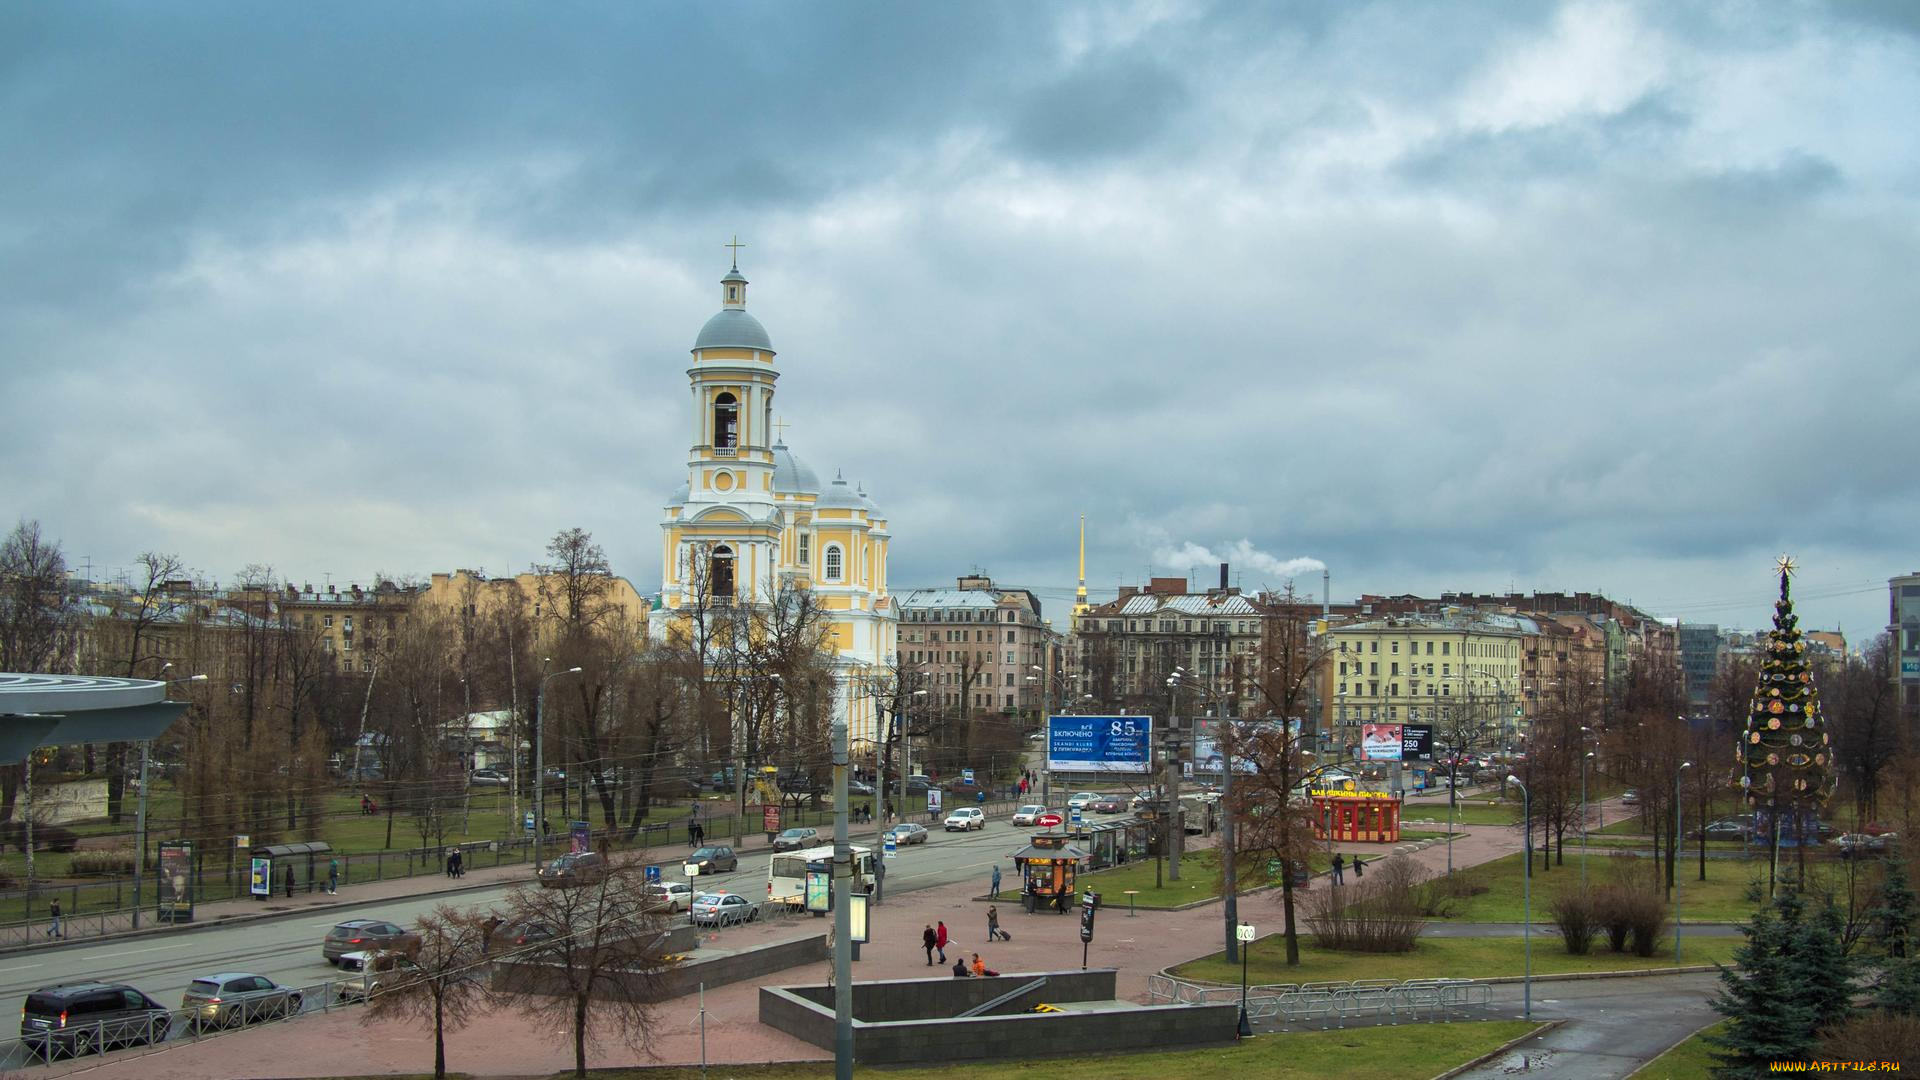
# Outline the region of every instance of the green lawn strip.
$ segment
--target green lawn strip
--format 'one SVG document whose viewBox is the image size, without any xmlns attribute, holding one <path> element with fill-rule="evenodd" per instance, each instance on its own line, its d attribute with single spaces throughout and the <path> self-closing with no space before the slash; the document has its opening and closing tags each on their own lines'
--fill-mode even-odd
<svg viewBox="0 0 1920 1080">
<path fill-rule="evenodd" d="M 1698 863 L 1681 860 L 1681 917 L 1687 922 L 1743 922 L 1753 914 L 1756 905 L 1745 897 L 1748 887 L 1755 880 L 1765 881 L 1766 862 L 1758 859 L 1710 859 L 1707 863 L 1708 881 L 1697 881 Z M 1449 922 L 1521 922 L 1524 918 L 1522 856 L 1515 854 L 1465 870 L 1456 871 L 1455 875 L 1488 887 L 1488 892 L 1455 900 Z M 1580 861 L 1586 860 L 1589 887 L 1612 882 L 1619 871 L 1615 860 L 1635 858 L 1630 855 L 1584 855 L 1569 852 L 1563 865 L 1557 859 L 1550 870 L 1542 870 L 1536 859 L 1531 887 L 1535 923 L 1549 921 L 1552 901 L 1564 890 L 1580 887 Z"/>
<path fill-rule="evenodd" d="M 1151 858 L 1137 860 L 1109 869 L 1081 875 L 1079 887 L 1101 893 L 1103 905 L 1109 908 L 1126 908 L 1131 898 L 1133 906 L 1144 909 L 1167 909 L 1221 896 L 1219 864 L 1216 851 L 1208 849 L 1184 854 L 1181 863 L 1182 880 L 1172 881 L 1163 867 L 1159 872 L 1163 884 L 1155 888 L 1156 864 Z M 1247 859 L 1242 862 L 1238 880 L 1239 891 L 1243 893 L 1274 884 L 1265 872 L 1265 859 Z M 1317 852 L 1310 861 L 1314 874 L 1327 869 L 1329 856 Z M 1127 889 L 1138 890 L 1138 896 L 1130 898 L 1124 894 Z"/>
<path fill-rule="evenodd" d="M 1368 954 L 1321 950 L 1302 932 L 1299 966 L 1286 966 L 1284 940 L 1279 934 L 1263 934 L 1248 952 L 1248 980 L 1255 984 L 1299 983 L 1369 979 L 1482 978 L 1523 975 L 1525 968 L 1525 943 L 1522 935 L 1480 938 L 1423 937 L 1411 954 Z M 1568 954 L 1557 936 L 1536 932 L 1532 944 L 1534 975 L 1650 970 L 1675 967 L 1670 940 L 1665 949 L 1647 958 L 1607 950 L 1603 940 L 1585 957 Z M 1221 952 L 1176 966 L 1172 974 L 1197 980 L 1231 984 L 1240 983 L 1240 964 L 1227 962 Z M 1682 965 L 1690 966 L 1729 961 L 1741 938 L 1683 938 Z"/>
<path fill-rule="evenodd" d="M 1726 1026 L 1724 1021 L 1709 1027 L 1670 1049 L 1629 1076 L 1628 1080 L 1712 1080 L 1714 1063 L 1707 1036 L 1720 1032 Z"/>
<path fill-rule="evenodd" d="M 1425 1080 L 1528 1034 L 1539 1026 L 1523 1021 L 1482 1021 L 1423 1026 L 1417 1038 L 1410 1038 L 1405 1028 L 1387 1027 L 1265 1035 L 1230 1045 L 1191 1050 L 991 1062 L 968 1066 L 966 1070 L 1002 1076 L 1030 1076 L 1040 1080 L 1209 1080 L 1221 1076 L 1259 1077 L 1263 1080 L 1323 1080 L 1331 1076 L 1362 1076 L 1384 1080 Z M 742 1080 L 825 1080 L 835 1074 L 833 1062 L 713 1066 L 712 1075 Z M 696 1065 L 638 1069 L 596 1069 L 595 1080 L 699 1080 L 702 1071 Z M 945 1080 L 963 1070 L 951 1065 L 910 1068 L 856 1068 L 856 1075 L 883 1076 L 891 1080 Z"/>
<path fill-rule="evenodd" d="M 1454 809 L 1452 820 L 1457 825 L 1511 825 L 1520 821 L 1522 808 L 1518 802 L 1508 803 L 1474 799 L 1461 801 Z M 1449 819 L 1446 805 L 1422 808 L 1421 819 L 1430 818 L 1436 822 L 1445 823 Z"/>
</svg>

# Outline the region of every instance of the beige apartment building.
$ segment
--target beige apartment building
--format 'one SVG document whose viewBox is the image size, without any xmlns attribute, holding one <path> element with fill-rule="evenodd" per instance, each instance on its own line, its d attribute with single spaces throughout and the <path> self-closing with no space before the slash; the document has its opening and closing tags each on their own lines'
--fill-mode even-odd
<svg viewBox="0 0 1920 1080">
<path fill-rule="evenodd" d="M 1530 718 L 1524 674 L 1529 643 L 1543 639 L 1541 622 L 1525 616 L 1478 612 L 1451 611 L 1437 614 L 1411 613 L 1330 626 L 1327 631 L 1326 701 L 1336 746 L 1359 747 L 1361 725 L 1369 723 L 1437 723 L 1454 710 L 1470 707 L 1487 718 L 1503 745 L 1514 744 Z"/>
<path fill-rule="evenodd" d="M 992 712 L 1021 716 L 1029 727 L 1048 709 L 1049 695 L 1056 704 L 1062 698 L 1061 639 L 1043 617 L 1040 601 L 1027 589 L 997 587 L 988 576 L 974 574 L 958 578 L 955 588 L 916 589 L 900 596 L 899 667 L 914 689 L 927 689 L 926 705 L 967 715 Z"/>
<path fill-rule="evenodd" d="M 1237 715 L 1251 690 L 1252 659 L 1260 647 L 1268 612 L 1261 602 L 1230 587 L 1191 592 L 1186 578 L 1152 578 L 1144 588 L 1123 585 L 1115 601 L 1091 607 L 1078 617 L 1074 646 L 1079 670 L 1073 700 L 1084 701 L 1089 708 L 1163 715 L 1172 707 L 1166 682 L 1175 666 L 1195 674 L 1203 689 L 1189 692 L 1217 698 L 1227 715 Z M 1205 706 L 1182 701 L 1181 714 L 1204 711 Z"/>
</svg>

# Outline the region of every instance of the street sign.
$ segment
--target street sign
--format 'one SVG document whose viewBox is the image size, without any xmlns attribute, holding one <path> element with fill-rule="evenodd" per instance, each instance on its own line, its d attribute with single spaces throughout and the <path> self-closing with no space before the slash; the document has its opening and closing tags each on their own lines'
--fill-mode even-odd
<svg viewBox="0 0 1920 1080">
<path fill-rule="evenodd" d="M 690 862 L 683 865 L 683 871 L 685 876 L 690 880 L 698 877 L 700 870 L 699 864 Z"/>
<path fill-rule="evenodd" d="M 523 831 L 530 835 L 535 831 L 535 819 L 534 814 L 530 809 L 523 814 Z"/>
<path fill-rule="evenodd" d="M 1082 824 L 1082 810 L 1078 807 L 1069 807 L 1071 823 L 1076 824 Z"/>
<path fill-rule="evenodd" d="M 894 859 L 897 854 L 897 842 L 895 837 L 890 831 L 885 838 L 883 849 L 883 858 L 889 860 Z"/>
<path fill-rule="evenodd" d="M 975 781 L 975 770 L 971 768 L 964 768 L 962 771 L 963 782 L 968 785 L 973 785 Z"/>
<path fill-rule="evenodd" d="M 782 831 L 781 816 L 781 808 L 776 804 L 768 804 L 763 807 L 763 830 L 771 835 Z"/>
<path fill-rule="evenodd" d="M 644 880 L 646 884 L 654 884 L 659 883 L 662 879 L 662 868 L 658 865 L 649 865 L 645 867 Z"/>
<path fill-rule="evenodd" d="M 1063 820 L 1060 814 L 1050 811 L 1037 816 L 1035 820 L 1038 826 L 1050 829 L 1062 824 Z"/>
<path fill-rule="evenodd" d="M 1244 943 L 1255 941 L 1255 927 L 1251 924 L 1243 923 L 1239 923 L 1236 928 L 1236 935 L 1237 941 Z"/>
</svg>

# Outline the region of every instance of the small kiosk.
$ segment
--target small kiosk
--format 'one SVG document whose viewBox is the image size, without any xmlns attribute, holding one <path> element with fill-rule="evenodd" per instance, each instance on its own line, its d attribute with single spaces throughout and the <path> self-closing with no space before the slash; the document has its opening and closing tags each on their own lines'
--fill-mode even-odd
<svg viewBox="0 0 1920 1080">
<path fill-rule="evenodd" d="M 1028 846 L 1014 853 L 1013 859 L 1021 875 L 1023 903 L 1026 911 L 1031 913 L 1045 905 L 1054 905 L 1062 914 L 1073 902 L 1077 873 L 1082 863 L 1091 858 L 1087 851 L 1069 842 L 1069 837 L 1062 834 L 1034 834 Z"/>
<path fill-rule="evenodd" d="M 1389 793 L 1339 789 L 1315 789 L 1310 794 L 1316 809 L 1315 828 L 1316 838 L 1323 841 L 1393 843 L 1400 839 L 1400 801 Z"/>
</svg>

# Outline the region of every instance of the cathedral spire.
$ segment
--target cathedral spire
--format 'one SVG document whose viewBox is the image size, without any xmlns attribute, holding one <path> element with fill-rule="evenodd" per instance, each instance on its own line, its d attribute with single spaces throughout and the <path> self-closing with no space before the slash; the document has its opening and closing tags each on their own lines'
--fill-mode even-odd
<svg viewBox="0 0 1920 1080">
<path fill-rule="evenodd" d="M 1076 617 L 1089 609 L 1085 569 L 1085 516 L 1081 515 L 1080 522 L 1078 568 L 1078 584 L 1073 612 Z"/>
</svg>

